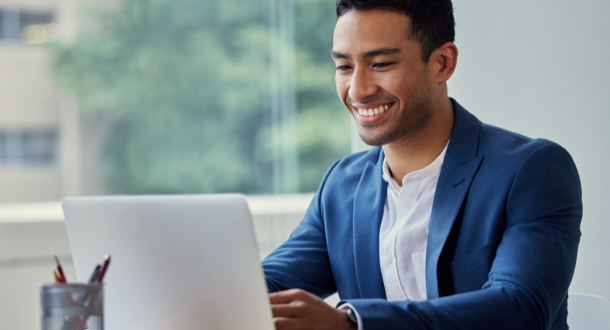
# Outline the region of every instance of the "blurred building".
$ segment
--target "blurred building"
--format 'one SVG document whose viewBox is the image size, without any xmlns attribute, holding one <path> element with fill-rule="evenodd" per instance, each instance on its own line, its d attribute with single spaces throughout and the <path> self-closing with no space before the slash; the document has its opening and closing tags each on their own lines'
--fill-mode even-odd
<svg viewBox="0 0 610 330">
<path fill-rule="evenodd" d="M 67 195 L 81 194 L 85 191 L 90 193 L 103 192 L 95 175 L 90 175 L 83 181 L 83 171 L 90 173 L 97 171 L 101 135 L 95 133 L 104 131 L 104 119 L 96 118 L 80 119 L 75 102 L 60 91 L 53 79 L 49 64 L 52 55 L 49 44 L 56 41 L 70 41 L 85 22 L 81 22 L 76 17 L 87 17 L 81 13 L 101 4 L 108 5 L 119 1 L 85 0 L 0 0 L 0 203 L 30 202 L 58 200 Z M 86 139 L 81 138 L 80 130 L 87 130 Z"/>
</svg>

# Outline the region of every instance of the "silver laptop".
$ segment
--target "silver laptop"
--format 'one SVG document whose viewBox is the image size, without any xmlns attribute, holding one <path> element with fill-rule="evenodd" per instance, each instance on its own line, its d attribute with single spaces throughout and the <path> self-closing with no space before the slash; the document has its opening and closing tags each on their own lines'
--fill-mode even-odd
<svg viewBox="0 0 610 330">
<path fill-rule="evenodd" d="M 260 263 L 250 215 L 244 196 L 235 194 L 212 195 L 70 197 L 63 200 L 63 206 L 70 245 L 79 281 L 87 281 L 96 264 L 101 262 L 105 254 L 111 254 L 111 263 L 105 278 L 104 299 L 105 328 L 115 330 L 132 330 L 137 329 L 156 330 L 179 329 L 240 330 L 247 329 L 274 330 L 263 273 Z"/>
</svg>

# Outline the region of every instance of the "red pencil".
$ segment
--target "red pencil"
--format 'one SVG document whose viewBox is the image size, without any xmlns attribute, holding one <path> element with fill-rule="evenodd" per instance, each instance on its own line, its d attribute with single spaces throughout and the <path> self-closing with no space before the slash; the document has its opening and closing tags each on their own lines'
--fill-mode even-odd
<svg viewBox="0 0 610 330">
<path fill-rule="evenodd" d="M 59 276 L 58 276 L 56 271 L 54 270 L 53 269 L 54 280 L 55 278 L 55 283 L 60 283 L 60 281 Z"/>
<path fill-rule="evenodd" d="M 101 269 L 97 278 L 96 283 L 100 283 L 102 282 L 109 265 L 110 261 L 110 255 L 106 255 Z"/>
<path fill-rule="evenodd" d="M 57 256 L 54 256 L 55 259 L 57 264 L 57 269 L 59 274 L 59 278 L 60 282 L 65 283 L 67 283 L 67 280 L 64 273 L 61 265 Z"/>
</svg>

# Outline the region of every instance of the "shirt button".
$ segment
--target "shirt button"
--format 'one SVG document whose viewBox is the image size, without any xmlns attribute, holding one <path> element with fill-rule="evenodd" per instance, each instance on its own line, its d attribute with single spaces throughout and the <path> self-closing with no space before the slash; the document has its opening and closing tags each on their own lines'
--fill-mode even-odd
<svg viewBox="0 0 610 330">
<path fill-rule="evenodd" d="M 403 202 L 403 206 L 406 208 L 411 208 L 412 204 L 409 200 L 407 200 Z"/>
<path fill-rule="evenodd" d="M 385 258 L 385 262 L 389 265 L 391 265 L 393 262 L 393 258 L 389 256 Z"/>
</svg>

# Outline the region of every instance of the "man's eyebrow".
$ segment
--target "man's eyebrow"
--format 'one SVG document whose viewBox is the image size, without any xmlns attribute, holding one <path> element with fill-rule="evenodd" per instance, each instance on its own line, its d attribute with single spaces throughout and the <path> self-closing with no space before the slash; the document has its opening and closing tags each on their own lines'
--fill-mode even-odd
<svg viewBox="0 0 610 330">
<path fill-rule="evenodd" d="M 331 51 L 331 57 L 334 58 L 340 58 L 349 60 L 352 58 L 348 56 L 348 55 L 334 51 Z"/>
<path fill-rule="evenodd" d="M 360 56 L 363 58 L 367 58 L 374 57 L 380 55 L 389 55 L 396 54 L 401 52 L 401 49 L 397 48 L 393 48 L 385 47 L 384 48 L 380 48 L 370 51 L 366 52 Z"/>
<path fill-rule="evenodd" d="M 368 58 L 377 56 L 382 55 L 388 55 L 397 54 L 401 52 L 401 49 L 397 48 L 394 48 L 385 47 L 376 49 L 363 53 L 360 57 L 364 58 Z M 340 58 L 344 59 L 351 60 L 350 56 L 339 52 L 333 51 L 331 51 L 331 57 L 334 58 Z"/>
</svg>

